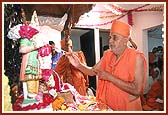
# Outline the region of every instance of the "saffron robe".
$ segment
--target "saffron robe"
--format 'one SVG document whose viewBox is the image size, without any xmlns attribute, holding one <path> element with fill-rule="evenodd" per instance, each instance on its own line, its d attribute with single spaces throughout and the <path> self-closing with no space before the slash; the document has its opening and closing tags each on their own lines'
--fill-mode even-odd
<svg viewBox="0 0 168 115">
<path fill-rule="evenodd" d="M 88 75 L 87 75 L 83 73 L 72 65 L 70 63 L 68 59 L 68 58 L 63 55 L 63 56 L 60 57 L 55 68 L 56 73 L 57 72 L 60 77 L 61 81 L 64 83 L 69 83 L 74 86 L 74 87 L 79 93 L 81 95 L 85 96 L 86 94 L 86 90 L 89 84 Z M 81 62 L 82 63 L 86 64 L 86 60 L 84 55 L 82 51 L 78 51 L 80 52 L 74 52 L 78 57 Z"/>
<path fill-rule="evenodd" d="M 135 74 L 136 55 L 137 54 L 141 54 L 144 60 L 144 76 L 141 77 L 144 77 L 144 81 L 142 89 L 142 93 L 143 91 L 145 86 L 146 76 L 146 72 L 147 68 L 146 61 L 144 55 L 140 51 L 130 48 L 126 48 L 126 49 L 124 52 L 116 62 L 114 56 L 114 53 L 110 50 L 105 51 L 103 58 L 102 56 L 101 70 L 104 70 L 109 72 L 116 77 L 126 82 L 131 82 L 134 80 Z M 114 110 L 118 111 L 137 110 L 142 110 L 140 98 L 139 97 L 135 100 L 130 102 L 129 98 L 130 94 L 122 90 L 113 84 L 112 82 L 99 79 L 98 81 L 98 85 L 96 95 L 97 100 L 99 100 L 105 103 Z"/>
</svg>

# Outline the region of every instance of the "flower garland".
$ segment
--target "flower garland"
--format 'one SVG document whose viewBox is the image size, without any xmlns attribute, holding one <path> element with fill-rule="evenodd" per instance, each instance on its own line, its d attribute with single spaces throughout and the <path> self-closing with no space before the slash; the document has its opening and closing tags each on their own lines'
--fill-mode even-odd
<svg viewBox="0 0 168 115">
<path fill-rule="evenodd" d="M 157 6 L 159 7 L 154 7 L 147 9 L 139 9 L 129 10 L 133 12 L 137 12 L 150 11 L 163 11 L 163 6 Z M 104 16 L 100 16 L 96 18 L 112 18 L 117 16 L 121 16 L 123 14 L 112 14 L 114 15 Z M 111 15 L 111 11 L 93 11 L 91 12 L 104 13 L 110 13 Z M 84 18 L 85 17 L 81 17 L 80 20 Z M 125 12 L 127 13 L 130 11 Z M 124 13 L 124 12 L 123 11 L 123 13 Z"/>
<path fill-rule="evenodd" d="M 125 9 L 114 5 L 113 4 L 109 5 L 114 9 L 119 12 L 123 12 L 121 13 L 126 12 L 129 11 Z"/>
<path fill-rule="evenodd" d="M 96 18 L 112 18 L 118 16 L 122 16 L 118 18 L 111 21 L 100 24 L 89 24 L 91 25 L 87 24 L 78 24 L 75 26 L 85 26 L 90 27 L 94 26 L 98 27 L 96 26 L 101 26 L 106 25 L 113 22 L 113 21 L 121 18 L 125 16 L 126 14 L 128 17 L 128 24 L 132 25 L 131 26 L 133 25 L 133 21 L 132 12 L 136 12 L 151 11 L 163 11 L 163 6 L 154 7 L 147 9 L 140 9 L 147 6 L 150 4 L 146 4 L 142 6 L 140 6 L 140 7 L 129 10 L 126 10 L 119 7 L 117 7 L 113 5 L 111 5 L 114 9 L 119 11 L 123 13 L 121 15 L 119 14 L 115 14 L 108 16 L 101 16 Z M 111 11 L 93 11 L 91 12 L 102 13 L 111 13 Z M 83 16 L 81 19 L 80 17 L 80 20 L 84 18 Z"/>
<path fill-rule="evenodd" d="M 44 93 L 43 96 L 43 101 L 38 103 L 29 104 L 23 107 L 21 105 L 24 99 L 23 95 L 19 96 L 19 97 L 16 102 L 16 103 L 12 105 L 13 111 L 26 111 L 37 110 L 41 110 L 47 108 L 52 108 L 52 111 L 104 111 L 111 110 L 107 105 L 98 100 L 96 100 L 96 97 L 90 96 L 83 96 L 79 94 L 73 86 L 67 83 L 64 83 L 62 87 L 64 91 L 65 92 L 69 92 L 69 90 L 74 97 L 75 102 L 66 102 L 66 98 L 65 98 L 60 95 L 53 99 L 53 97 L 48 93 Z"/>
<path fill-rule="evenodd" d="M 114 15 L 104 16 L 100 16 L 96 18 L 113 18 L 114 17 L 124 15 L 122 14 L 112 14 Z M 85 17 L 81 17 L 80 20 L 81 20 Z"/>
<path fill-rule="evenodd" d="M 85 26 L 89 27 L 96 26 L 101 26 L 106 25 L 113 22 L 114 21 L 119 19 L 125 16 L 126 15 L 128 14 L 125 14 L 111 21 L 106 22 L 101 24 L 89 24 L 91 25 L 87 24 L 76 24 L 76 26 Z"/>
<path fill-rule="evenodd" d="M 105 16 L 101 16 L 98 18 L 112 18 L 117 16 L 121 16 L 123 14 L 113 14 L 115 15 Z"/>
<path fill-rule="evenodd" d="M 27 25 L 23 25 L 21 26 L 20 27 L 19 33 L 21 37 L 21 38 L 25 38 L 29 39 L 29 40 L 33 38 L 33 36 L 37 34 L 38 33 L 40 32 L 36 29 L 31 27 L 32 26 Z"/>
<path fill-rule="evenodd" d="M 163 6 L 158 6 L 160 7 L 153 7 L 148 9 L 144 9 L 134 10 L 134 12 L 138 12 L 149 11 L 163 11 Z"/>
</svg>

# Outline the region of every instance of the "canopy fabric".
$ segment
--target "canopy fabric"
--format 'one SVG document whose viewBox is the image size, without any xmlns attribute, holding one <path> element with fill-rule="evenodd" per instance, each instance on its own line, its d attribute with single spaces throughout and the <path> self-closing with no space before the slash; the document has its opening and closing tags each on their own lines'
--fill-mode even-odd
<svg viewBox="0 0 168 115">
<path fill-rule="evenodd" d="M 64 30 L 68 28 L 69 25 L 74 26 L 74 24 L 78 22 L 79 17 L 83 14 L 91 10 L 93 5 L 94 4 L 22 4 L 21 7 L 23 8 L 25 15 L 26 20 L 30 21 L 34 10 L 36 10 L 38 16 L 43 16 L 59 18 L 63 17 L 66 12 L 68 14 L 68 18 L 65 24 L 64 29 Z"/>
</svg>

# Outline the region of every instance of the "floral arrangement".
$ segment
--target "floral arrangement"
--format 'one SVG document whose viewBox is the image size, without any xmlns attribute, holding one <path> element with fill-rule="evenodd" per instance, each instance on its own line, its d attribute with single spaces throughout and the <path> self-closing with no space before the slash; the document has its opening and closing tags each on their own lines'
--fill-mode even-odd
<svg viewBox="0 0 168 115">
<path fill-rule="evenodd" d="M 65 99 L 63 97 L 57 96 L 53 102 L 52 101 L 52 105 L 53 111 L 60 109 L 63 104 L 65 101 Z"/>
<path fill-rule="evenodd" d="M 19 35 L 20 33 L 21 38 L 26 38 L 30 39 L 35 35 L 40 32 L 36 29 L 31 27 L 32 26 L 26 25 L 22 25 L 24 26 L 20 26 Z"/>
<path fill-rule="evenodd" d="M 10 94 L 10 88 L 8 84 L 9 81 L 7 76 L 3 75 L 5 76 L 2 76 L 3 80 L 3 86 L 4 84 L 3 88 L 4 87 L 3 91 L 4 89 L 4 111 L 12 111 L 11 97 L 9 94 Z"/>
</svg>

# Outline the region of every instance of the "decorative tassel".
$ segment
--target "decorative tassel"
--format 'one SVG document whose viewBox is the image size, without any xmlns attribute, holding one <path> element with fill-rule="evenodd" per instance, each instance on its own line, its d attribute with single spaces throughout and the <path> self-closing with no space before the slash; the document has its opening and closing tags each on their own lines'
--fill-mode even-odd
<svg viewBox="0 0 168 115">
<path fill-rule="evenodd" d="M 134 41 L 130 38 L 129 40 L 133 47 L 133 48 L 137 49 L 137 44 L 136 46 L 135 42 L 132 42 Z"/>
<path fill-rule="evenodd" d="M 132 26 L 133 26 L 133 20 L 132 15 L 132 11 L 128 11 L 128 15 L 127 13 L 128 19 L 128 24 Z"/>
</svg>

